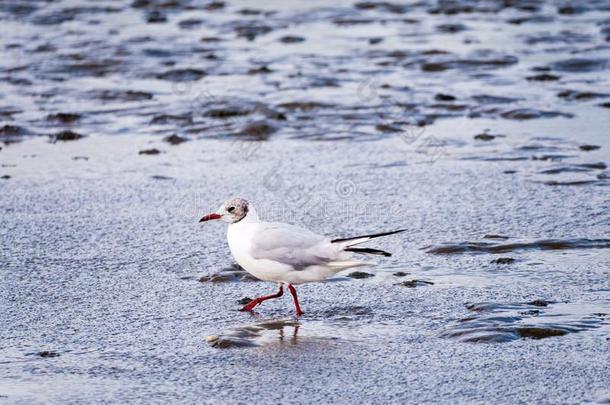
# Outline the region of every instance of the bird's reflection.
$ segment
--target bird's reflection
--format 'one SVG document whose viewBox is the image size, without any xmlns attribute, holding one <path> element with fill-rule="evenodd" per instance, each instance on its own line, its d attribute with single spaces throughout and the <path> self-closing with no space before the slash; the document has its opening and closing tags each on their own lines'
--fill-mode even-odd
<svg viewBox="0 0 610 405">
<path fill-rule="evenodd" d="M 299 324 L 295 324 L 297 325 L 292 325 L 292 332 L 290 335 L 290 340 L 287 342 L 292 345 L 296 345 L 298 340 L 298 335 L 299 329 L 301 325 Z M 280 343 L 285 343 L 285 337 L 286 333 L 284 332 L 284 328 L 280 328 L 282 329 L 279 329 L 279 339 Z M 287 329 L 290 327 L 288 326 L 285 328 Z"/>
<path fill-rule="evenodd" d="M 239 326 L 228 330 L 219 335 L 208 336 L 207 341 L 212 347 L 219 348 L 242 347 L 251 347 L 274 341 L 282 344 L 297 345 L 299 338 L 298 336 L 301 325 L 297 320 L 279 320 L 269 320 L 246 325 Z"/>
</svg>

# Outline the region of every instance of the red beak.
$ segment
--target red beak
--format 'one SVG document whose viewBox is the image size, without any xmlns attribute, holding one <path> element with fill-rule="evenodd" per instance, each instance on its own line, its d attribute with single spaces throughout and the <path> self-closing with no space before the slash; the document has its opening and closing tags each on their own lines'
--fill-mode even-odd
<svg viewBox="0 0 610 405">
<path fill-rule="evenodd" d="M 222 218 L 222 215 L 217 214 L 215 213 L 211 213 L 213 214 L 209 214 L 202 217 L 199 222 L 203 222 L 211 220 L 214 220 Z"/>
</svg>

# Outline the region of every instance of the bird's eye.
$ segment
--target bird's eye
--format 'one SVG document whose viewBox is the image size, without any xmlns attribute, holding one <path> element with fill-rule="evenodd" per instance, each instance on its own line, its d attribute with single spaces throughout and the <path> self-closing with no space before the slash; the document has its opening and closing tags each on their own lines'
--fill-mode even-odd
<svg viewBox="0 0 610 405">
<path fill-rule="evenodd" d="M 228 208 L 227 211 L 230 212 L 234 211 L 235 207 L 232 206 Z"/>
</svg>

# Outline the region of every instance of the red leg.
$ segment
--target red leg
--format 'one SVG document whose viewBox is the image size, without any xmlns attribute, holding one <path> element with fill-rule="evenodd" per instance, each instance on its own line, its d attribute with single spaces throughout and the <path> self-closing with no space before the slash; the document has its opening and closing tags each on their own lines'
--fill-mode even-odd
<svg viewBox="0 0 610 405">
<path fill-rule="evenodd" d="M 283 287 L 281 284 L 279 287 L 279 291 L 275 294 L 268 295 L 259 297 L 251 301 L 243 307 L 242 307 L 240 311 L 246 311 L 250 312 L 251 311 L 258 305 L 264 301 L 275 298 L 280 298 L 283 294 Z"/>
<path fill-rule="evenodd" d="M 296 289 L 290 284 L 288 284 L 288 287 L 293 298 L 296 311 L 296 315 L 299 316 L 303 315 L 303 312 L 300 307 L 297 295 Z"/>
</svg>

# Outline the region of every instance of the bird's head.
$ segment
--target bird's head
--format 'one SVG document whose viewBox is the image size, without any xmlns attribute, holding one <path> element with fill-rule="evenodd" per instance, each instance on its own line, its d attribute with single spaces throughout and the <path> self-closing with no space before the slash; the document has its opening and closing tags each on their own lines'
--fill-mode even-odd
<svg viewBox="0 0 610 405">
<path fill-rule="evenodd" d="M 241 221 L 249 213 L 249 205 L 248 201 L 242 198 L 236 197 L 228 200 L 215 212 L 202 217 L 199 222 L 203 222 L 217 219 L 221 219 L 225 222 L 234 223 Z"/>
</svg>

